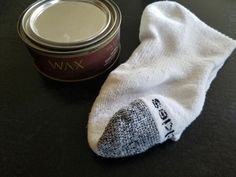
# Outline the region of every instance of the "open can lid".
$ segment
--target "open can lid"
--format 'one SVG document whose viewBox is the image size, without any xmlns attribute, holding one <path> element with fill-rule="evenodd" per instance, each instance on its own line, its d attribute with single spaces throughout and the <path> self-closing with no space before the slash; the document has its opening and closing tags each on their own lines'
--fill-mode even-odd
<svg viewBox="0 0 236 177">
<path fill-rule="evenodd" d="M 107 1 L 93 0 L 42 0 L 44 1 L 39 1 L 29 8 L 25 13 L 22 19 L 22 28 L 26 36 L 31 40 L 35 42 L 48 47 L 59 48 L 78 48 L 87 46 L 97 42 L 102 39 L 110 33 L 114 26 L 117 20 L 117 16 L 114 12 L 112 7 L 109 7 L 109 4 L 103 3 Z"/>
</svg>

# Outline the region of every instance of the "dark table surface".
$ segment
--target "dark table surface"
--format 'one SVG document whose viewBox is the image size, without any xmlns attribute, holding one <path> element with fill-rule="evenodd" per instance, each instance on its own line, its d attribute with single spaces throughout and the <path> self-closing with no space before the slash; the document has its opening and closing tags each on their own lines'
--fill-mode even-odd
<svg viewBox="0 0 236 177">
<path fill-rule="evenodd" d="M 107 75 L 88 82 L 72 84 L 63 84 L 46 79 L 36 72 L 32 65 L 32 58 L 17 35 L 16 28 L 17 19 L 20 14 L 33 0 L 6 1 L 0 0 L 0 7 L 0 127 L 0 177 L 112 177 L 124 177 L 128 176 L 143 177 L 168 177 L 172 176 L 179 177 L 236 177 L 236 171 L 236 53 L 235 51 L 227 61 L 208 91 L 204 108 L 200 116 L 184 133 L 179 142 L 168 142 L 153 148 L 146 153 L 133 157 L 122 159 L 104 159 L 96 156 L 90 149 L 87 142 L 87 127 L 88 114 L 101 86 Z M 180 0 L 179 2 L 188 8 L 209 25 L 236 39 L 236 0 L 216 0 L 212 1 L 198 0 Z M 155 1 L 147 0 L 116 0 L 123 14 L 123 21 L 121 29 L 121 36 L 122 50 L 119 63 L 125 62 L 139 43 L 138 36 L 141 15 L 145 5 Z"/>
</svg>

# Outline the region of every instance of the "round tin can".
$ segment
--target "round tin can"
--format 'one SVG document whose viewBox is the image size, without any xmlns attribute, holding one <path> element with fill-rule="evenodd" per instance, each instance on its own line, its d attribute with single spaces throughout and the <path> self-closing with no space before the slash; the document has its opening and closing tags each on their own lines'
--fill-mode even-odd
<svg viewBox="0 0 236 177">
<path fill-rule="evenodd" d="M 120 35 L 121 13 L 118 7 L 113 1 L 109 0 L 41 0 L 35 2 L 26 9 L 19 18 L 17 26 L 18 33 L 20 37 L 26 45 L 30 53 L 34 59 L 34 65 L 39 72 L 45 76 L 54 80 L 70 82 L 86 80 L 97 76 L 101 74 L 112 66 L 118 58 L 120 50 Z"/>
</svg>

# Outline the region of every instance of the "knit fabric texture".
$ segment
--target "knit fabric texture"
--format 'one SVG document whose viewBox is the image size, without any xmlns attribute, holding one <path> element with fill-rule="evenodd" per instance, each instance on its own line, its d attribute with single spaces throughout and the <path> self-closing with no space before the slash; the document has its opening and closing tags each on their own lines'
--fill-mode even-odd
<svg viewBox="0 0 236 177">
<path fill-rule="evenodd" d="M 159 134 L 158 130 L 155 124 L 153 116 L 151 114 L 149 109 L 142 100 L 136 100 L 128 106 L 119 110 L 112 118 L 106 128 L 103 134 L 98 143 L 98 154 L 105 157 L 122 157 L 137 154 L 145 151 L 156 144 L 160 143 Z"/>
</svg>

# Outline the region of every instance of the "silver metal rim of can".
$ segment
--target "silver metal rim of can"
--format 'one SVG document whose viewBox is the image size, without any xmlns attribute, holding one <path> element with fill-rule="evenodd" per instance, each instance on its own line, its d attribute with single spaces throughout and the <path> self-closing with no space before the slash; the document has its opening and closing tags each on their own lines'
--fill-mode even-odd
<svg viewBox="0 0 236 177">
<path fill-rule="evenodd" d="M 38 72 L 47 78 L 48 78 L 55 81 L 70 83 L 76 82 L 80 82 L 90 80 L 102 75 L 103 74 L 105 73 L 113 67 L 117 62 L 120 55 L 121 47 L 120 43 L 118 49 L 116 56 L 115 54 L 115 56 L 113 61 L 109 66 L 109 67 L 102 71 L 94 75 L 81 79 L 66 79 L 68 80 L 61 79 L 55 78 L 57 77 L 50 76 L 47 74 L 43 72 L 39 69 L 35 63 L 34 62 L 34 66 Z"/>
<path fill-rule="evenodd" d="M 111 35 L 107 36 L 107 38 L 93 45 L 89 46 L 85 48 L 76 49 L 70 50 L 53 50 L 46 48 L 44 48 L 36 44 L 31 41 L 23 34 L 18 32 L 20 36 L 23 40 L 27 47 L 36 52 L 46 56 L 53 56 L 57 55 L 57 57 L 61 57 L 70 55 L 71 56 L 82 56 L 87 54 L 91 54 L 96 52 L 110 43 L 116 36 L 120 35 L 120 28 L 118 28 L 112 32 Z"/>
<path fill-rule="evenodd" d="M 88 1 L 88 3 L 99 8 L 103 13 L 106 17 L 106 23 L 104 23 L 104 26 L 102 30 L 98 31 L 97 30 L 97 34 L 95 33 L 90 37 L 88 39 L 75 41 L 71 42 L 60 42 L 48 40 L 46 37 L 41 36 L 37 34 L 37 29 L 35 29 L 35 24 L 39 16 L 40 15 L 49 8 L 56 5 L 57 4 L 63 2 L 77 2 L 74 0 L 67 1 L 63 0 L 58 1 L 54 0 L 49 0 L 51 1 L 46 1 L 44 2 L 42 1 L 38 4 L 30 8 L 32 10 L 28 10 L 24 16 L 22 20 L 23 24 L 22 27 L 24 31 L 29 38 L 34 41 L 50 47 L 55 47 L 57 46 L 58 48 L 62 47 L 66 47 L 70 48 L 70 47 L 75 45 L 84 46 L 88 45 L 90 41 L 91 42 L 95 40 L 98 40 L 100 36 L 104 36 L 105 34 L 111 30 L 110 25 L 112 24 L 111 21 L 111 14 L 108 8 L 100 1 Z M 80 2 L 85 2 L 87 1 L 80 0 Z M 56 3 L 53 2 L 57 1 L 56 2 Z"/>
<path fill-rule="evenodd" d="M 100 47 L 107 43 L 119 32 L 120 28 L 121 20 L 122 16 L 118 6 L 111 0 L 104 0 L 101 5 L 101 1 L 95 0 L 49 0 L 51 1 L 45 0 L 40 0 L 29 6 L 21 15 L 18 21 L 17 28 L 19 35 L 24 42 L 30 47 L 37 50 L 48 53 L 63 54 L 67 54 L 90 51 Z M 108 24 L 106 24 L 103 30 L 96 36 L 86 41 L 79 41 L 76 43 L 61 44 L 59 46 L 58 43 L 47 43 L 47 41 L 38 38 L 31 34 L 32 30 L 26 31 L 26 27 L 30 18 L 30 13 L 32 16 L 33 11 L 38 8 L 43 8 L 42 5 L 44 3 L 54 2 L 54 1 L 58 2 L 65 1 L 74 1 L 94 3 L 98 2 L 99 8 L 105 8 L 102 10 L 109 10 L 106 15 L 108 20 Z M 34 16 L 39 13 L 41 12 L 37 12 Z M 99 7 L 103 5 L 105 7 Z M 34 19 L 35 17 L 31 18 Z"/>
</svg>

